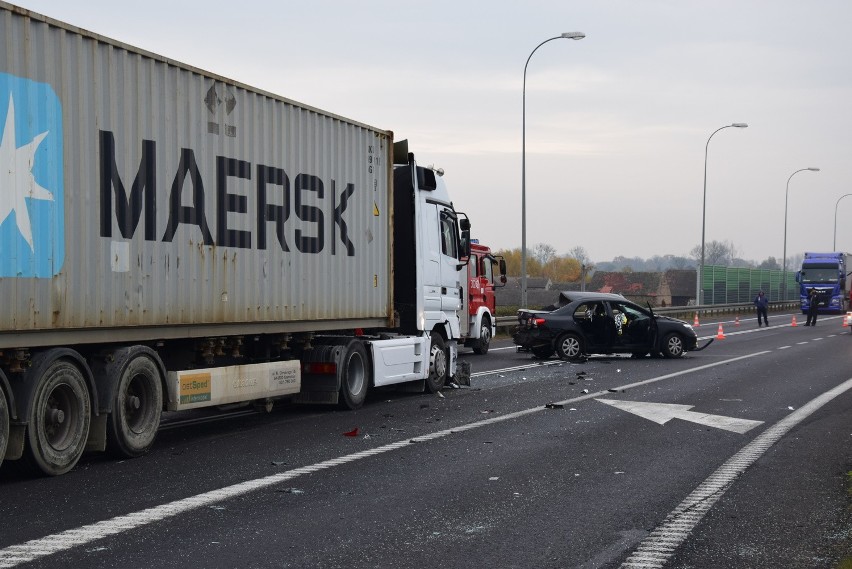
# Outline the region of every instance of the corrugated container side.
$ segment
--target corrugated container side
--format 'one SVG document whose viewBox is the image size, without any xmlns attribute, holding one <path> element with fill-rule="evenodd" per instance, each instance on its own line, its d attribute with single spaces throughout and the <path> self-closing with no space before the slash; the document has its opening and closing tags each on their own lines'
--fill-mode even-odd
<svg viewBox="0 0 852 569">
<path fill-rule="evenodd" d="M 392 134 L 227 80 L 37 16 L 25 17 L 9 4 L 0 3 L 0 134 L 0 156 L 15 156 L 15 174 L 0 173 L 1 203 L 0 242 L 0 333 L 45 330 L 245 324 L 247 333 L 257 324 L 285 324 L 288 330 L 310 330 L 349 321 L 385 322 L 391 317 L 390 218 L 389 180 Z"/>
</svg>

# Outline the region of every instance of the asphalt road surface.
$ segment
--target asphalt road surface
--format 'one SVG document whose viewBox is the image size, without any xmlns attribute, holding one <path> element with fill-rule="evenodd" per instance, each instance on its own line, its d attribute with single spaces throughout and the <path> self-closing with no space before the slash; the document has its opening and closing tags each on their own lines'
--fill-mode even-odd
<svg viewBox="0 0 852 569">
<path fill-rule="evenodd" d="M 499 340 L 485 357 L 463 352 L 474 370 L 471 388 L 446 389 L 439 395 L 376 391 L 358 412 L 282 405 L 265 415 L 244 410 L 169 415 L 149 456 L 117 462 L 102 455 L 87 455 L 70 474 L 51 479 L 19 477 L 5 463 L 0 474 L 0 567 L 244 568 L 513 567 L 835 568 L 852 558 L 852 337 L 839 318 L 822 317 L 816 327 L 790 326 L 791 317 L 772 314 L 770 328 L 757 328 L 753 318 L 723 322 L 724 339 L 680 359 L 593 357 L 582 363 L 536 360 Z M 718 322 L 701 324 L 700 337 L 716 337 Z"/>
</svg>

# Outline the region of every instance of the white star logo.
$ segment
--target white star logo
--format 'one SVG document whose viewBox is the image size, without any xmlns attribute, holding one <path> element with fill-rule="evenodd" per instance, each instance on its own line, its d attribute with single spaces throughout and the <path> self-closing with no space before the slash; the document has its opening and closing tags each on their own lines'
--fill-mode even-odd
<svg viewBox="0 0 852 569">
<path fill-rule="evenodd" d="M 54 201 L 53 194 L 38 184 L 32 173 L 35 160 L 35 152 L 49 131 L 44 132 L 36 136 L 28 144 L 15 148 L 15 123 L 14 100 L 10 97 L 6 120 L 0 143 L 0 225 L 4 222 L 14 210 L 18 230 L 29 245 L 30 249 L 34 250 L 31 224 L 29 212 L 25 198 Z"/>
</svg>

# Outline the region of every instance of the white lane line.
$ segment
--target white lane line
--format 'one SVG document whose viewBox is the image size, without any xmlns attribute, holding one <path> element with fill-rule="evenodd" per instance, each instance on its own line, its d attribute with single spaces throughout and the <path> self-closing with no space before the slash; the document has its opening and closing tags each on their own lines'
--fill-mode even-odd
<svg viewBox="0 0 852 569">
<path fill-rule="evenodd" d="M 788 345 L 786 346 L 782 346 L 775 349 L 779 350 L 782 350 L 791 348 L 793 346 Z"/>
<path fill-rule="evenodd" d="M 493 370 L 472 373 L 470 377 L 480 377 L 490 375 L 498 374 L 506 372 L 523 370 L 528 369 L 533 369 L 540 367 L 567 364 L 568 362 L 561 360 L 552 360 L 548 361 L 532 362 L 528 364 Z"/>
<path fill-rule="evenodd" d="M 797 345 L 804 345 L 810 342 L 807 341 L 803 341 L 801 342 L 797 342 Z"/>
<path fill-rule="evenodd" d="M 626 569 L 661 569 L 703 517 L 731 486 L 739 476 L 772 446 L 794 427 L 836 397 L 852 388 L 852 377 L 838 386 L 815 398 L 763 432 L 738 452 L 706 479 L 679 505 L 668 515 L 662 524 L 653 530 L 620 567 Z"/>
<path fill-rule="evenodd" d="M 83 546 L 100 539 L 159 522 L 175 516 L 291 480 L 295 478 L 402 448 L 414 443 L 421 443 L 547 410 L 543 405 L 411 438 L 272 475 L 239 483 L 158 506 L 25 542 L 0 549 L 0 568 L 9 568 L 60 552 Z M 617 389 L 626 389 L 704 370 L 710 368 L 770 353 L 768 350 L 709 364 L 618 387 Z M 564 405 L 612 394 L 607 390 L 588 394 L 558 403 Z"/>
</svg>

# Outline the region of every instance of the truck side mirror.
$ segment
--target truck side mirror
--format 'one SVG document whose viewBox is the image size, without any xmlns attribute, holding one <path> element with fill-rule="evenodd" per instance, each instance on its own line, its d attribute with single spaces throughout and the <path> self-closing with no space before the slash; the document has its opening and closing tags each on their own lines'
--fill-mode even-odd
<svg viewBox="0 0 852 569">
<path fill-rule="evenodd" d="M 498 262 L 499 268 L 499 281 L 501 284 L 501 286 L 505 286 L 507 283 L 507 275 L 506 277 L 507 269 L 507 264 L 504 257 L 500 257 Z"/>
<path fill-rule="evenodd" d="M 469 229 L 465 230 L 463 229 L 461 234 L 460 253 L 460 260 L 465 260 L 465 265 L 471 254 L 471 242 L 470 233 Z"/>
</svg>

